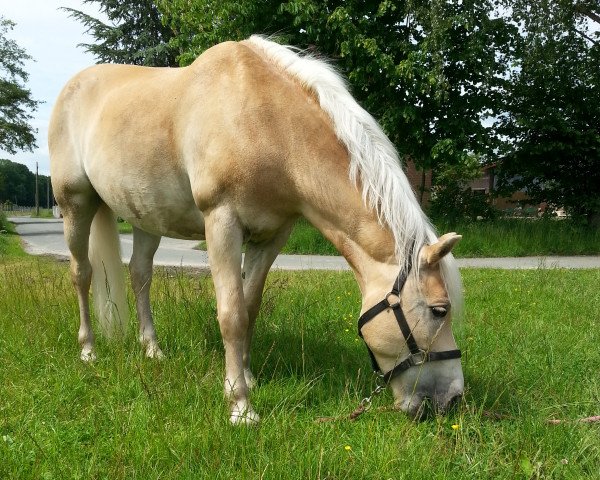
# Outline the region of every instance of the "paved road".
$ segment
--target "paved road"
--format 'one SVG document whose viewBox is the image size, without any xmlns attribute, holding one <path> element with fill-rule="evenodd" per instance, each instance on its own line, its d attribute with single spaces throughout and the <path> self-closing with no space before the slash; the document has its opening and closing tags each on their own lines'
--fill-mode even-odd
<svg viewBox="0 0 600 480">
<path fill-rule="evenodd" d="M 63 220 L 49 219 L 39 219 L 24 217 L 15 217 L 8 219 L 14 223 L 28 253 L 39 255 L 44 254 L 67 258 L 69 254 L 63 235 Z M 489 268 L 512 269 L 557 268 L 600 268 L 600 256 L 581 256 L 561 257 L 550 256 L 546 257 L 492 258 L 457 259 L 460 268 Z M 209 266 L 207 252 L 192 249 L 199 242 L 173 239 L 164 236 L 155 257 L 155 265 L 184 266 L 205 268 Z M 293 270 L 317 269 L 324 270 L 345 270 L 350 268 L 343 257 L 302 255 L 279 255 L 273 265 L 274 269 Z M 123 261 L 128 262 L 131 256 L 133 241 L 132 234 L 121 234 L 121 240 Z"/>
</svg>

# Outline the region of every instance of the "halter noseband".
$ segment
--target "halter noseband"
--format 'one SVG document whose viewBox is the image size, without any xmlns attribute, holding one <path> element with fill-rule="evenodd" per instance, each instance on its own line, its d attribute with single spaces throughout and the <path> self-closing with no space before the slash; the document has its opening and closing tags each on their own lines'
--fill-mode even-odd
<svg viewBox="0 0 600 480">
<path fill-rule="evenodd" d="M 397 278 L 391 291 L 387 294 L 383 300 L 372 307 L 360 316 L 358 323 L 358 334 L 364 340 L 362 333 L 362 327 L 376 316 L 389 308 L 393 310 L 396 320 L 405 340 L 410 352 L 409 357 L 399 363 L 391 370 L 386 373 L 383 373 L 370 347 L 365 342 L 371 361 L 374 372 L 380 375 L 386 385 L 392 379 L 414 366 L 421 365 L 426 362 L 461 358 L 461 351 L 457 349 L 439 352 L 429 352 L 418 347 L 411 330 L 407 322 L 400 303 L 400 296 L 412 267 L 412 262 L 405 272 L 401 272 Z M 393 303 L 389 301 L 390 297 L 397 297 L 398 301 Z"/>
</svg>

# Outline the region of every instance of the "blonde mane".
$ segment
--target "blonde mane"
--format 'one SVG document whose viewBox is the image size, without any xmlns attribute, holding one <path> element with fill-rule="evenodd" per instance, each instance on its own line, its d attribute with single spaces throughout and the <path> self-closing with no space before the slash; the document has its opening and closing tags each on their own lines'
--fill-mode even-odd
<svg viewBox="0 0 600 480">
<path fill-rule="evenodd" d="M 394 146 L 375 119 L 359 105 L 350 93 L 344 80 L 330 64 L 315 58 L 289 46 L 284 46 L 259 36 L 253 36 L 247 41 L 262 53 L 263 57 L 280 68 L 298 81 L 308 90 L 315 94 L 321 107 L 331 118 L 338 138 L 346 147 L 350 155 L 349 176 L 354 185 L 362 185 L 362 197 L 365 204 L 376 212 L 380 223 L 389 227 L 395 239 L 395 250 L 401 271 L 406 271 L 411 263 L 418 266 L 417 257 L 422 245 L 435 242 L 437 238 L 434 229 L 422 210 L 402 168 L 400 159 Z M 458 272 L 451 255 L 447 255 L 442 262 L 442 272 L 451 298 L 456 306 L 460 305 L 462 288 Z"/>
</svg>

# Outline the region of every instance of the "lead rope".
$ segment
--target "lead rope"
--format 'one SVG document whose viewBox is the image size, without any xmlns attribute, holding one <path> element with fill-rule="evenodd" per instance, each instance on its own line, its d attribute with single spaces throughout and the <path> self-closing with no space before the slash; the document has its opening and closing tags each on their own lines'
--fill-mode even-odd
<svg viewBox="0 0 600 480">
<path fill-rule="evenodd" d="M 380 383 L 382 376 L 376 374 L 376 385 L 372 392 L 366 397 L 362 399 L 356 409 L 349 414 L 335 417 L 319 417 L 315 419 L 315 423 L 322 423 L 343 420 L 347 420 L 354 421 L 367 411 L 371 409 L 373 397 L 380 395 L 385 390 L 386 386 Z"/>
</svg>

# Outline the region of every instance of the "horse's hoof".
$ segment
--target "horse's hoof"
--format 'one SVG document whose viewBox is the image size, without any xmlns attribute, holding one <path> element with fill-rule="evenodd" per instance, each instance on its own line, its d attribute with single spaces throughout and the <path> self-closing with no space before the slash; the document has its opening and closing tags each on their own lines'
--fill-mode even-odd
<svg viewBox="0 0 600 480">
<path fill-rule="evenodd" d="M 253 409 L 249 408 L 242 411 L 235 409 L 233 410 L 230 417 L 230 422 L 234 425 L 240 425 L 255 426 L 259 425 L 260 417 Z"/>
<path fill-rule="evenodd" d="M 91 363 L 95 361 L 97 357 L 96 356 L 94 352 L 90 349 L 85 348 L 81 351 L 80 358 L 81 360 L 86 363 Z"/>
<path fill-rule="evenodd" d="M 165 358 L 164 354 L 156 343 L 151 343 L 147 345 L 146 350 L 146 358 L 161 360 Z"/>
</svg>

